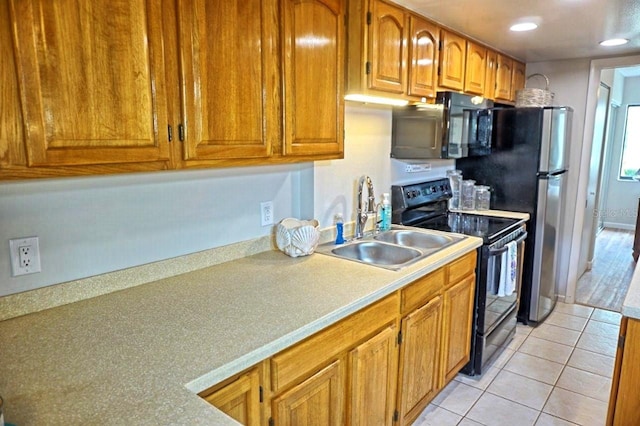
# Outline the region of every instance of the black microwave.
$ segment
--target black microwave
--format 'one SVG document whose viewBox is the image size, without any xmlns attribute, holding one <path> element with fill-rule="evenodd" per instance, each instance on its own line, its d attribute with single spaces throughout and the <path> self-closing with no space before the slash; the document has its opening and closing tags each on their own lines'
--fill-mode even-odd
<svg viewBox="0 0 640 426">
<path fill-rule="evenodd" d="M 435 104 L 400 107 L 393 108 L 391 157 L 401 159 L 453 159 L 473 156 L 488 155 L 491 151 L 491 139 L 493 116 L 492 112 L 493 102 L 481 97 L 474 97 L 454 92 L 438 92 Z"/>
</svg>

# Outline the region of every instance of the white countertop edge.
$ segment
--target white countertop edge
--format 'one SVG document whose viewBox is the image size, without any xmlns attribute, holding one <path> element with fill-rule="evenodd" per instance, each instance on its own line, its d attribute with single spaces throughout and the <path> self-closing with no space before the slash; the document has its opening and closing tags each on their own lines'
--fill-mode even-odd
<svg viewBox="0 0 640 426">
<path fill-rule="evenodd" d="M 622 306 L 622 315 L 628 317 L 636 319 L 640 319 L 640 267 L 637 263 L 632 277 L 631 282 Z"/>
<path fill-rule="evenodd" d="M 196 394 L 212 386 L 249 368 L 310 336 L 394 292 L 421 277 L 445 265 L 455 259 L 481 246 L 482 239 L 470 236 L 465 236 L 466 238 L 450 247 L 400 271 L 401 277 L 385 286 L 328 314 L 253 351 L 243 355 L 185 384 L 186 388 Z"/>
</svg>

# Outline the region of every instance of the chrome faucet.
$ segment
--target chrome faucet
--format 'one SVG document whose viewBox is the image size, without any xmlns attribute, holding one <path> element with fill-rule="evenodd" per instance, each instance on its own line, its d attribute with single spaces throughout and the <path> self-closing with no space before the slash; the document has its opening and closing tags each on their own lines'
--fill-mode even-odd
<svg viewBox="0 0 640 426">
<path fill-rule="evenodd" d="M 376 213 L 376 208 L 373 184 L 369 176 L 363 176 L 359 178 L 358 188 L 357 203 L 356 226 L 354 238 L 358 239 L 363 237 L 366 223 L 368 219 L 368 214 L 372 213 Z M 364 186 L 366 182 L 368 193 L 368 197 L 365 210 L 362 198 Z"/>
</svg>

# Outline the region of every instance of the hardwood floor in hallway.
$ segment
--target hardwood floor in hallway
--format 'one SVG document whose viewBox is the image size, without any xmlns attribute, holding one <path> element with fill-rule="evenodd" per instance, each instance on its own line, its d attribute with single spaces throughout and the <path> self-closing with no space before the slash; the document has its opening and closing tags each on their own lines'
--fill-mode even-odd
<svg viewBox="0 0 640 426">
<path fill-rule="evenodd" d="M 630 231 L 606 228 L 597 235 L 594 259 L 592 269 L 581 276 L 577 283 L 575 303 L 582 304 L 612 311 L 620 312 L 636 264 L 633 260 L 632 256 L 634 233 Z"/>
</svg>

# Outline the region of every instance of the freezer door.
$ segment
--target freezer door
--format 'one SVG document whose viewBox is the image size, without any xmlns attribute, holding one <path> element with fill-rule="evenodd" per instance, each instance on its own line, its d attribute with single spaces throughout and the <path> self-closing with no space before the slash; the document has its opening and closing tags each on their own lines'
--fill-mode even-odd
<svg viewBox="0 0 640 426">
<path fill-rule="evenodd" d="M 540 158 L 539 171 L 542 173 L 551 173 L 567 169 L 568 167 L 568 152 L 572 114 L 572 109 L 565 107 L 544 108 L 542 127 L 542 135 L 540 149 Z"/>
<path fill-rule="evenodd" d="M 561 222 L 561 196 L 564 191 L 566 176 L 566 172 L 556 175 L 547 176 L 539 179 L 539 195 L 537 207 L 535 245 L 529 319 L 535 322 L 539 322 L 545 319 L 555 306 L 557 298 L 557 275 L 559 251 L 558 247 Z"/>
</svg>

